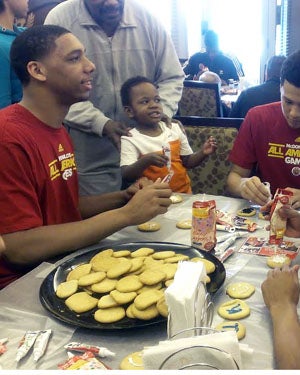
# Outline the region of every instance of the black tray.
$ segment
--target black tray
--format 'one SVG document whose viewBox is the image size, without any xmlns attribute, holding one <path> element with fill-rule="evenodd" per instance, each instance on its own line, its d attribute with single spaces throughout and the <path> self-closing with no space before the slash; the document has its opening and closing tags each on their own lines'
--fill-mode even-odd
<svg viewBox="0 0 300 375">
<path fill-rule="evenodd" d="M 52 271 L 44 280 L 40 288 L 39 296 L 41 303 L 45 309 L 49 311 L 52 316 L 66 323 L 86 328 L 99 329 L 109 329 L 111 330 L 137 328 L 160 323 L 167 320 L 161 316 L 148 321 L 136 319 L 130 319 L 126 317 L 117 322 L 107 324 L 98 322 L 94 320 L 93 315 L 97 308 L 81 314 L 78 314 L 70 310 L 65 304 L 64 299 L 57 298 L 55 291 L 59 283 L 65 281 L 68 273 L 76 266 L 83 263 L 87 263 L 91 258 L 101 250 L 108 248 L 108 246 L 98 248 L 79 255 L 66 261 Z M 131 242 L 129 243 L 117 244 L 111 247 L 115 250 L 119 250 L 126 249 L 134 251 L 141 247 L 150 247 L 157 251 L 173 250 L 177 253 L 187 254 L 190 258 L 195 257 L 202 257 L 211 261 L 215 264 L 216 268 L 214 272 L 210 274 L 211 281 L 207 286 L 208 292 L 212 293 L 216 292 L 223 283 L 226 275 L 224 266 L 216 257 L 209 253 L 204 251 L 198 250 L 190 246 L 175 243 L 161 242 Z"/>
</svg>

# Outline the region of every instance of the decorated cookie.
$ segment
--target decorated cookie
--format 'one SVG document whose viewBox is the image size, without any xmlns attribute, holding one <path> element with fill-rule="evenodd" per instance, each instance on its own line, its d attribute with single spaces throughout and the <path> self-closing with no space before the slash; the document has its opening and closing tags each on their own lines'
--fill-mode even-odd
<svg viewBox="0 0 300 375">
<path fill-rule="evenodd" d="M 183 201 L 183 199 L 181 195 L 176 194 L 172 194 L 170 197 L 171 200 L 173 204 L 179 203 Z"/>
<path fill-rule="evenodd" d="M 142 351 L 138 352 L 135 352 L 128 355 L 121 361 L 120 365 L 120 369 L 123 370 L 144 370 L 142 356 Z"/>
<path fill-rule="evenodd" d="M 256 214 L 256 210 L 254 208 L 250 207 L 247 207 L 242 209 L 237 212 L 237 215 L 243 217 L 250 217 L 255 215 Z"/>
<path fill-rule="evenodd" d="M 233 299 L 235 300 L 228 301 L 220 305 L 218 309 L 218 314 L 225 319 L 232 320 L 241 319 L 247 317 L 250 313 L 250 309 L 248 305 L 243 301 L 239 299 Z"/>
<path fill-rule="evenodd" d="M 237 338 L 240 340 L 245 337 L 246 331 L 246 329 L 244 325 L 237 321 L 223 321 L 216 326 L 215 329 L 221 331 L 235 331 L 237 335 Z"/>
<path fill-rule="evenodd" d="M 146 232 L 151 232 L 158 231 L 160 228 L 160 224 L 156 222 L 152 221 L 151 221 L 138 225 L 138 230 Z"/>
<path fill-rule="evenodd" d="M 180 229 L 191 229 L 192 225 L 192 220 L 190 219 L 185 219 L 180 221 L 179 220 L 176 224 L 176 227 Z"/>
<path fill-rule="evenodd" d="M 267 258 L 267 265 L 271 268 L 280 268 L 284 266 L 285 265 L 290 265 L 291 261 L 291 259 L 285 255 L 283 254 L 276 254 L 278 255 L 274 255 Z"/>
<path fill-rule="evenodd" d="M 235 283 L 229 284 L 226 290 L 226 292 L 229 296 L 233 298 L 244 299 L 249 297 L 255 292 L 255 288 L 252 284 L 245 282 L 239 282 Z"/>
</svg>

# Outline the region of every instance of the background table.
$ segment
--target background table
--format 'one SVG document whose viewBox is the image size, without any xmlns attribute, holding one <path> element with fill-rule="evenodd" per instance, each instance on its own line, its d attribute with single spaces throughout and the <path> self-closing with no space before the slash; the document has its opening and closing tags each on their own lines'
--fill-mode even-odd
<svg viewBox="0 0 300 375">
<path fill-rule="evenodd" d="M 200 195 L 183 195 L 184 201 L 178 204 L 173 204 L 166 214 L 158 216 L 155 220 L 161 223 L 161 228 L 158 232 L 146 233 L 138 231 L 136 227 L 128 227 L 113 235 L 98 244 L 78 251 L 53 264 L 45 262 L 0 292 L 0 310 L 1 332 L 0 338 L 9 337 L 8 351 L 0 357 L 0 365 L 4 369 L 57 369 L 57 364 L 64 362 L 67 358 L 66 351 L 63 346 L 71 341 L 79 341 L 106 347 L 117 354 L 115 358 L 103 360 L 114 369 L 118 369 L 121 359 L 130 353 L 141 350 L 146 346 L 157 344 L 159 340 L 167 339 L 166 323 L 136 329 L 111 331 L 82 329 L 62 323 L 51 316 L 41 305 L 39 299 L 39 288 L 44 278 L 60 263 L 78 254 L 103 246 L 112 247 L 117 243 L 137 241 L 159 241 L 174 242 L 190 245 L 190 230 L 181 230 L 176 228 L 176 221 L 191 217 L 191 209 L 193 201 L 203 199 Z M 268 312 L 264 304 L 260 288 L 261 282 L 265 279 L 268 269 L 265 257 L 238 253 L 234 254 L 224 262 L 226 270 L 226 280 L 222 287 L 217 291 L 213 297 L 215 307 L 229 299 L 225 292 L 226 284 L 237 281 L 247 281 L 256 286 L 256 291 L 247 301 L 251 309 L 251 315 L 241 321 L 246 327 L 246 336 L 241 342 L 249 345 L 254 350 L 253 360 L 245 363 L 245 369 L 274 369 L 272 342 L 272 329 Z M 53 332 L 46 354 L 36 365 L 33 361 L 32 356 L 28 356 L 17 365 L 14 361 L 18 343 L 26 330 L 38 330 L 52 328 Z M 215 199 L 217 203 L 217 209 L 233 213 L 249 204 L 245 200 L 218 196 L 211 196 L 207 195 L 204 199 Z M 222 320 L 218 315 L 215 310 L 212 328 Z M 260 236 L 269 236 L 263 228 L 254 233 Z M 264 226 L 266 222 L 261 221 L 254 217 L 259 224 Z M 236 244 L 241 244 L 242 238 Z M 225 233 L 218 232 L 217 236 Z"/>
</svg>

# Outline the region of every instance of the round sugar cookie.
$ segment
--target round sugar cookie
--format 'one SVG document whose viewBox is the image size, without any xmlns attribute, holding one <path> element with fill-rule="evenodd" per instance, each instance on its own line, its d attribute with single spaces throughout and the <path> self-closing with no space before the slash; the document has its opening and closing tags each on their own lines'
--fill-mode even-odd
<svg viewBox="0 0 300 375">
<path fill-rule="evenodd" d="M 174 204 L 182 202 L 183 200 L 182 196 L 177 194 L 172 194 L 169 199 L 171 200 L 172 204 Z"/>
<path fill-rule="evenodd" d="M 124 292 L 128 293 L 129 292 L 133 292 L 139 290 L 143 285 L 144 284 L 140 281 L 139 276 L 135 275 L 128 275 L 130 276 L 126 276 L 117 281 L 116 285 L 116 289 L 120 292 Z"/>
<path fill-rule="evenodd" d="M 181 220 L 176 223 L 176 227 L 180 229 L 191 229 L 192 225 L 192 220 L 190 219 L 183 219 L 185 220 Z"/>
<path fill-rule="evenodd" d="M 256 210 L 252 207 L 246 207 L 242 209 L 238 211 L 237 210 L 237 215 L 243 217 L 251 217 L 256 215 Z"/>
<path fill-rule="evenodd" d="M 238 340 L 240 340 L 245 337 L 246 331 L 246 329 L 244 325 L 238 321 L 223 321 L 216 326 L 215 329 L 221 331 L 235 331 L 237 335 Z"/>
<path fill-rule="evenodd" d="M 158 300 L 156 304 L 156 306 L 159 312 L 162 316 L 167 318 L 168 316 L 168 306 L 165 300 L 165 298 L 164 296 Z"/>
<path fill-rule="evenodd" d="M 81 313 L 86 312 L 96 307 L 98 302 L 98 299 L 91 296 L 88 293 L 84 292 L 79 292 L 72 295 L 65 300 L 65 303 L 68 308 L 73 311 L 77 313 Z"/>
<path fill-rule="evenodd" d="M 114 251 L 112 255 L 112 256 L 117 258 L 130 256 L 131 252 L 130 250 L 117 250 L 119 251 Z"/>
<path fill-rule="evenodd" d="M 145 232 L 151 232 L 158 231 L 161 227 L 159 223 L 154 221 L 148 221 L 150 222 L 146 222 L 137 226 L 138 230 Z"/>
<path fill-rule="evenodd" d="M 159 314 L 159 312 L 156 306 L 156 303 L 148 307 L 143 310 L 139 310 L 135 305 L 135 303 L 133 303 L 131 309 L 131 311 L 135 318 L 142 320 L 150 320 L 156 318 Z"/>
<path fill-rule="evenodd" d="M 99 272 L 93 272 L 86 275 L 82 276 L 78 279 L 78 285 L 81 286 L 87 286 L 100 282 L 106 278 L 106 273 L 102 271 L 97 271 Z"/>
<path fill-rule="evenodd" d="M 110 292 L 111 297 L 119 304 L 121 305 L 130 303 L 131 302 L 136 298 L 137 294 L 136 292 L 130 292 L 124 293 L 126 292 L 119 292 L 118 290 L 114 290 Z"/>
<path fill-rule="evenodd" d="M 143 247 L 136 250 L 131 253 L 131 257 L 134 258 L 141 257 L 145 257 L 149 255 L 154 253 L 155 251 L 154 249 L 145 247 Z"/>
<path fill-rule="evenodd" d="M 118 306 L 116 307 L 112 307 L 104 309 L 98 309 L 94 314 L 94 319 L 99 322 L 102 323 L 111 323 L 116 322 L 124 318 L 125 316 L 125 310 L 122 306 Z"/>
<path fill-rule="evenodd" d="M 73 280 L 77 280 L 81 277 L 90 273 L 92 267 L 91 264 L 82 264 L 77 266 L 68 273 L 66 280 L 67 281 Z"/>
<path fill-rule="evenodd" d="M 238 283 L 233 283 L 228 285 L 226 289 L 226 292 L 230 297 L 240 299 L 244 299 L 249 297 L 255 292 L 255 288 L 252 284 L 245 282 L 236 282 Z"/>
<path fill-rule="evenodd" d="M 195 257 L 191 259 L 191 261 L 196 262 L 202 262 L 204 264 L 205 268 L 207 274 L 210 274 L 214 272 L 216 268 L 215 264 L 211 261 L 207 259 L 198 257 Z"/>
<path fill-rule="evenodd" d="M 97 305 L 99 309 L 105 309 L 113 307 L 119 306 L 119 303 L 109 294 L 102 296 L 99 300 Z"/>
<path fill-rule="evenodd" d="M 142 356 L 142 351 L 138 351 L 140 352 L 135 352 L 128 355 L 124 358 L 122 360 L 119 367 L 122 370 L 144 370 Z"/>
<path fill-rule="evenodd" d="M 65 298 L 69 297 L 73 294 L 77 292 L 78 286 L 78 282 L 75 278 L 74 280 L 72 280 L 60 283 L 57 288 L 55 292 L 58 298 Z"/>
<path fill-rule="evenodd" d="M 175 251 L 169 250 L 165 250 L 167 251 L 162 251 L 153 253 L 152 258 L 158 260 L 165 259 L 171 257 L 175 255 Z"/>
<path fill-rule="evenodd" d="M 220 305 L 218 309 L 218 314 L 225 319 L 231 320 L 235 320 L 240 319 L 247 317 L 250 313 L 250 309 L 248 305 L 243 301 L 239 299 L 235 299 L 226 302 Z"/>
<path fill-rule="evenodd" d="M 267 265 L 271 268 L 280 268 L 284 266 L 285 265 L 290 265 L 291 261 L 291 259 L 285 255 L 283 254 L 276 254 L 278 255 L 274 255 L 267 258 Z"/>
</svg>

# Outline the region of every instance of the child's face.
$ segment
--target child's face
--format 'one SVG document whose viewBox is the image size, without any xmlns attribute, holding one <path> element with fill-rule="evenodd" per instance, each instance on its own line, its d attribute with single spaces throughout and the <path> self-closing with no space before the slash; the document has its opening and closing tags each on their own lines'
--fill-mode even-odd
<svg viewBox="0 0 300 375">
<path fill-rule="evenodd" d="M 143 125 L 150 125 L 157 124 L 161 119 L 163 112 L 161 101 L 160 97 L 157 90 L 153 84 L 149 83 L 142 83 L 133 87 L 130 94 L 131 98 L 131 104 L 128 109 L 128 113 L 129 117 L 133 118 L 138 124 Z"/>
</svg>

